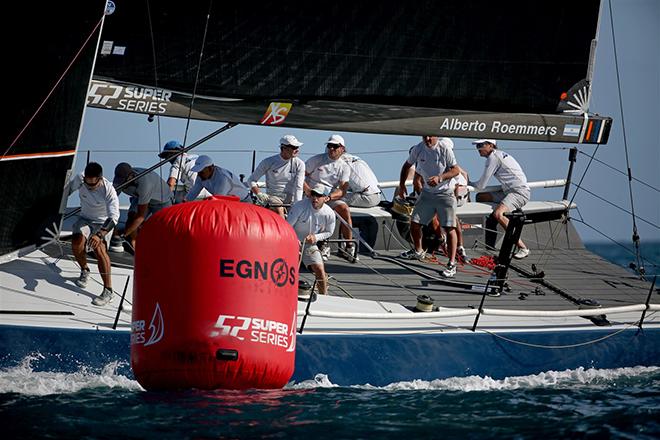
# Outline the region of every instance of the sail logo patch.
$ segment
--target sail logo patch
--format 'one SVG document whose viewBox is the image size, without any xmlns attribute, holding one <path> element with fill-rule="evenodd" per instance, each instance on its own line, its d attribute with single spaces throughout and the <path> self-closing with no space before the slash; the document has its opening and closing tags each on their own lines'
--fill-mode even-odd
<svg viewBox="0 0 660 440">
<path fill-rule="evenodd" d="M 271 102 L 260 122 L 260 124 L 265 125 L 278 125 L 282 124 L 288 115 L 292 107 L 292 103 Z"/>
<path fill-rule="evenodd" d="M 144 113 L 153 114 L 165 114 L 173 92 L 166 90 L 146 87 L 130 86 L 125 87 L 97 81 L 93 81 L 90 87 L 87 98 L 87 105 L 110 109 Z"/>
<path fill-rule="evenodd" d="M 576 137 L 579 136 L 580 130 L 580 125 L 573 125 L 567 124 L 564 126 L 563 135 L 566 136 L 572 136 Z"/>
</svg>

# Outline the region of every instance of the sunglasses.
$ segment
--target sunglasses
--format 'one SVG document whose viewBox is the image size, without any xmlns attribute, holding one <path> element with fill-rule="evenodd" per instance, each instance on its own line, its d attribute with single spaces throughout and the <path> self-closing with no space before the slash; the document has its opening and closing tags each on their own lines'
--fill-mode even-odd
<svg viewBox="0 0 660 440">
<path fill-rule="evenodd" d="M 335 144 L 328 144 L 327 147 L 328 149 L 332 149 L 333 150 L 337 149 L 341 147 L 341 145 Z"/>
<path fill-rule="evenodd" d="M 290 149 L 294 151 L 298 151 L 299 149 L 299 147 L 294 147 L 296 146 L 282 144 L 281 147 L 282 148 L 286 148 Z"/>
<path fill-rule="evenodd" d="M 91 183 L 86 179 L 88 178 L 84 178 L 83 181 L 83 182 L 86 187 L 91 189 L 97 186 L 101 180 L 101 178 L 95 178 L 96 180 L 92 183 Z"/>
</svg>

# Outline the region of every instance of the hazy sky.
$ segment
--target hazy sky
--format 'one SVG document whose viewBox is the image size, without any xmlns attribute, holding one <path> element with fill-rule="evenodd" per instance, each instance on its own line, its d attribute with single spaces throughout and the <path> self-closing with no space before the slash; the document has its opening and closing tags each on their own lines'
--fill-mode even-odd
<svg viewBox="0 0 660 440">
<path fill-rule="evenodd" d="M 656 189 L 634 182 L 632 187 L 638 230 L 643 241 L 660 240 L 660 185 L 660 149 L 658 145 L 660 118 L 660 0 L 611 0 L 629 158 L 633 176 Z M 171 139 L 183 140 L 187 121 L 168 118 L 160 118 L 160 137 L 157 122 L 148 123 L 146 116 L 87 108 L 76 170 L 81 170 L 85 162 L 84 150 L 92 149 L 91 157 L 103 165 L 106 176 L 111 178 L 115 164 L 124 160 L 136 166 L 150 166 L 156 162 L 159 146 Z M 324 143 L 332 132 L 253 126 L 238 126 L 198 147 L 194 153 L 210 152 L 216 163 L 237 173 L 250 174 L 252 150 L 258 150 L 257 161 L 278 151 L 279 139 L 284 134 L 295 134 L 304 144 L 300 152 L 303 160 L 324 150 Z M 626 170 L 622 117 L 619 101 L 608 0 L 603 0 L 591 105 L 591 112 L 613 117 L 614 121 L 608 144 L 599 147 L 596 158 L 622 171 Z M 421 141 L 418 137 L 349 133 L 342 133 L 346 141 L 348 150 L 367 160 L 381 181 L 396 179 L 409 147 Z M 500 148 L 512 154 L 522 165 L 530 181 L 566 177 L 568 149 L 572 145 L 505 141 L 498 141 Z M 576 200 L 580 213 L 573 211 L 573 217 L 581 218 L 598 231 L 623 243 L 629 244 L 632 236 L 632 221 L 630 215 L 583 191 L 578 191 Z M 595 161 L 590 167 L 581 185 L 587 190 L 629 211 L 631 207 L 627 177 Z M 457 160 L 474 180 L 482 173 L 484 163 L 470 143 L 471 139 L 454 138 Z M 186 146 L 220 127 L 219 123 L 190 121 Z M 596 146 L 581 146 L 574 174 L 574 182 L 579 181 Z M 532 199 L 560 200 L 562 189 L 532 191 Z M 585 241 L 607 240 L 600 233 L 578 223 L 577 227 Z M 78 202 L 72 198 L 69 205 Z"/>
</svg>

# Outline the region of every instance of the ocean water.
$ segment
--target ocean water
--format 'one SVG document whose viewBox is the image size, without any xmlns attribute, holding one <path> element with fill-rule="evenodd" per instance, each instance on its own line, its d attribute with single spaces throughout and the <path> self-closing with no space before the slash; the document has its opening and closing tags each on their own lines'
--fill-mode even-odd
<svg viewBox="0 0 660 440">
<path fill-rule="evenodd" d="M 615 438 L 660 439 L 660 367 L 640 367 L 604 370 L 584 369 L 545 372 L 540 374 L 496 380 L 477 376 L 428 381 L 399 382 L 380 387 L 364 384 L 342 387 L 334 385 L 331 378 L 319 372 L 313 380 L 290 384 L 281 391 L 225 391 L 147 392 L 134 380 L 118 373 L 124 366 L 113 363 L 98 371 L 82 367 L 75 373 L 37 372 L 31 367 L 38 354 L 14 367 L 0 370 L 0 430 L 3 438 L 157 438 L 161 439 L 236 438 L 322 438 L 345 439 L 376 438 L 503 438 L 529 439 L 546 438 Z M 603 256 L 625 266 L 631 258 L 609 249 Z M 658 260 L 659 247 L 647 258 Z"/>
<path fill-rule="evenodd" d="M 618 245 L 609 243 L 585 243 L 587 249 L 616 264 L 626 268 L 632 272 L 634 270 L 629 266 L 632 264 L 636 265 L 636 259 L 635 255 Z M 660 240 L 646 240 L 641 243 L 640 249 L 640 253 L 643 259 L 642 263 L 647 276 L 650 280 L 655 275 L 660 275 Z M 633 246 L 627 243 L 626 247 L 632 252 Z"/>
</svg>

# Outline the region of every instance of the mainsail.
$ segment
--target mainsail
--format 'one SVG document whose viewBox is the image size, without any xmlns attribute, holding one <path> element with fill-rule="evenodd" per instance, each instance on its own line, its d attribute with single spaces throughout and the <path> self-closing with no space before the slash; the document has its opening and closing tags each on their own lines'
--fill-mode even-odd
<svg viewBox="0 0 660 440">
<path fill-rule="evenodd" d="M 89 83 L 105 5 L 104 0 L 37 5 L 26 2 L 17 2 L 10 7 L 14 23 L 2 27 L 5 67 L 3 74 L 6 86 L 2 92 L 6 108 L 0 128 L 0 239 L 0 255 L 37 243 L 47 227 L 59 224 L 63 188 L 73 163 Z"/>
<path fill-rule="evenodd" d="M 117 2 L 116 12 L 106 20 L 101 50 L 88 103 L 95 107 L 150 114 L 253 124 L 397 134 L 433 134 L 462 137 L 485 137 L 541 141 L 605 143 L 612 119 L 573 112 L 555 113 L 563 95 L 588 75 L 591 46 L 597 31 L 600 0 L 537 2 L 447 1 L 337 1 L 325 4 L 303 1 L 211 2 L 135 1 Z"/>
<path fill-rule="evenodd" d="M 76 150 L 85 97 L 89 106 L 123 111 L 217 121 L 334 130 L 402 134 L 435 134 L 456 137 L 480 137 L 576 143 L 605 143 L 612 119 L 588 114 L 589 65 L 598 26 L 599 0 L 536 2 L 507 2 L 446 0 L 403 2 L 391 0 L 355 2 L 342 0 L 321 4 L 306 1 L 206 2 L 151 1 L 143 0 L 108 2 L 113 13 L 102 19 L 106 1 L 97 0 L 74 4 L 62 3 L 35 10 L 33 4 L 17 3 L 11 10 L 19 25 L 3 28 L 11 69 L 5 69 L 6 85 L 4 100 L 12 105 L 2 125 L 0 149 L 0 256 L 38 242 L 46 228 L 59 225 L 62 211 L 62 190 L 70 172 Z M 577 111 L 568 90 L 576 90 Z M 93 66 L 94 80 L 88 85 Z"/>
</svg>

